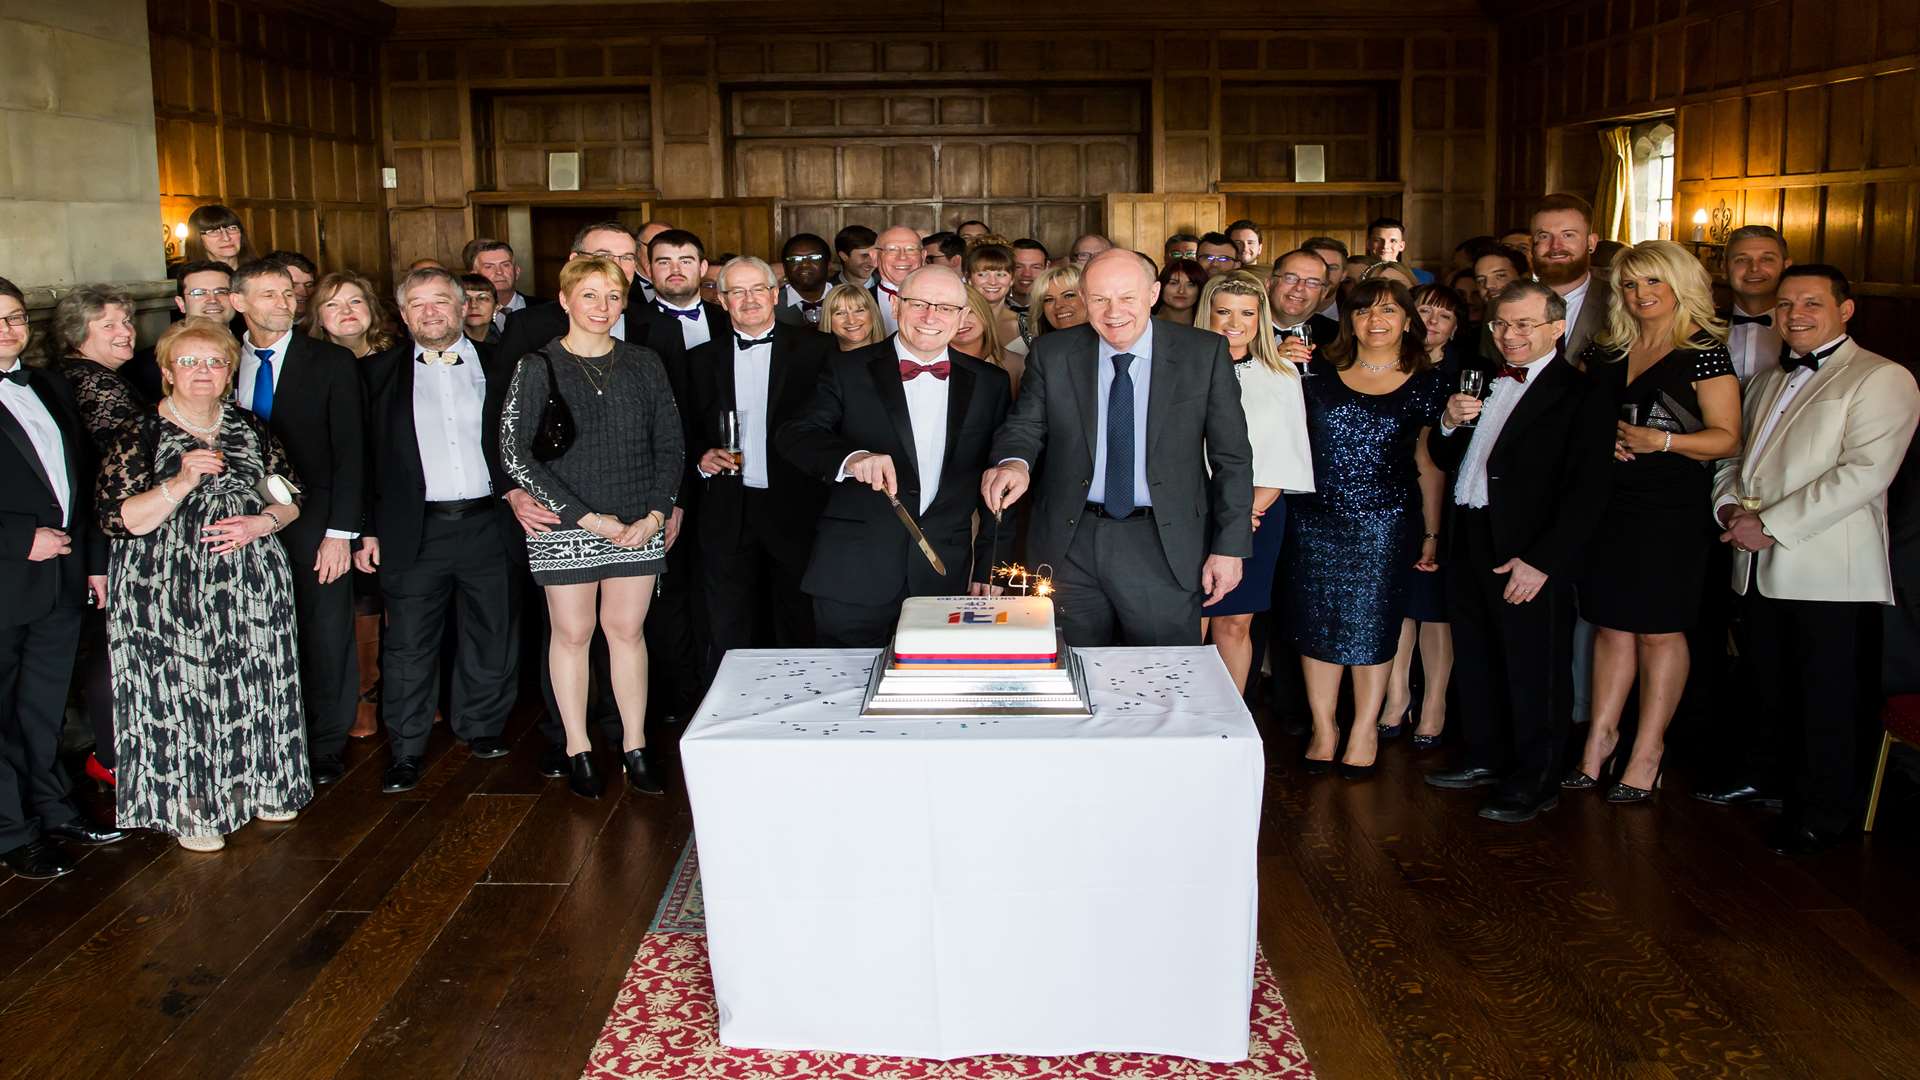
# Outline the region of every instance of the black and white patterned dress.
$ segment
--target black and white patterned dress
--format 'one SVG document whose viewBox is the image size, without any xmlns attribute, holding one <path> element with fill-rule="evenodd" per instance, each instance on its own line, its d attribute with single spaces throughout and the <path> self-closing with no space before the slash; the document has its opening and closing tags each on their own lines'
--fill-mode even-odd
<svg viewBox="0 0 1920 1080">
<path fill-rule="evenodd" d="M 122 502 L 176 475 L 183 454 L 204 444 L 151 410 L 120 428 L 108 448 L 97 487 L 102 528 L 110 539 L 109 605 L 118 764 L 115 798 L 120 828 L 150 828 L 175 836 L 231 833 L 260 813 L 300 809 L 312 798 L 298 671 L 291 569 L 280 539 L 266 536 L 226 555 L 215 554 L 200 540 L 204 528 L 225 517 L 260 513 L 265 502 L 254 486 L 267 474 L 292 477 L 284 450 L 250 413 L 226 407 L 216 448 L 224 452 L 226 471 L 180 496 L 180 504 L 158 528 L 144 536 L 132 536 L 121 517 Z"/>
<path fill-rule="evenodd" d="M 579 526 L 581 518 L 597 511 L 631 524 L 657 509 L 664 517 L 672 512 L 685 462 L 683 429 L 663 361 L 653 350 L 616 340 L 611 354 L 587 359 L 571 355 L 557 338 L 544 347 L 578 432 L 570 449 L 554 461 L 537 461 L 530 450 L 548 397 L 548 369 L 537 351 L 521 359 L 507 394 L 500 423 L 503 464 L 516 483 L 563 520 L 552 531 L 528 536 L 529 564 L 536 582 L 543 586 L 586 583 L 617 577 L 659 574 L 666 567 L 664 528 L 641 548 L 621 548 Z"/>
</svg>

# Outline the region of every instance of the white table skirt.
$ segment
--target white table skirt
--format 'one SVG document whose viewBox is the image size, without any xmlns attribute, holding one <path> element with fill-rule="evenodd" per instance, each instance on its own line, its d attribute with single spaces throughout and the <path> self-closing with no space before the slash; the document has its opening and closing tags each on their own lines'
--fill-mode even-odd
<svg viewBox="0 0 1920 1080">
<path fill-rule="evenodd" d="M 1225 1062 L 1247 1058 L 1255 946 L 1256 848 L 1264 770 L 1260 738 L 1214 649 L 1083 649 L 1094 712 L 1091 720 L 862 720 L 857 716 L 875 652 L 868 650 L 733 651 L 680 745 L 698 841 L 709 946 L 723 1043 L 737 1047 L 844 1051 L 944 1059 L 990 1053 L 1057 1055 L 1093 1051 L 1145 1051 Z"/>
</svg>

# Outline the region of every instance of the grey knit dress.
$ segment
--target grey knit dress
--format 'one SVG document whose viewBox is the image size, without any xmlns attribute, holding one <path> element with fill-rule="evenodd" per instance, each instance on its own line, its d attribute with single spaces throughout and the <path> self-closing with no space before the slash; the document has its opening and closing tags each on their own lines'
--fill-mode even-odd
<svg viewBox="0 0 1920 1080">
<path fill-rule="evenodd" d="M 663 361 L 652 350 L 615 339 L 612 353 L 591 359 L 574 356 L 556 339 L 543 347 L 575 422 L 576 436 L 570 448 L 557 459 L 540 463 L 530 451 L 548 395 L 548 372 L 538 350 L 521 358 L 510 386 L 501 418 L 501 443 L 505 469 L 521 487 L 563 520 L 549 532 L 528 536 L 530 569 L 541 586 L 588 583 L 610 578 L 658 574 L 665 566 L 664 528 L 641 548 L 620 548 L 582 528 L 580 518 L 598 512 L 631 523 L 656 510 L 664 516 L 672 512 L 684 466 L 683 430 Z"/>
</svg>

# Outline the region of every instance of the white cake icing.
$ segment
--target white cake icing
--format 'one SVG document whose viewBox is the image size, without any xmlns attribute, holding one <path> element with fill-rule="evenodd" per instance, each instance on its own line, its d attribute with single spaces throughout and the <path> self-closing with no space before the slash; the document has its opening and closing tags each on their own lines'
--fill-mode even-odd
<svg viewBox="0 0 1920 1080">
<path fill-rule="evenodd" d="M 921 657 L 963 664 L 976 657 L 980 663 L 995 664 L 994 658 L 1053 658 L 1058 649 L 1052 601 L 1043 597 L 909 597 L 903 604 L 894 642 L 895 654 L 905 663 Z"/>
</svg>

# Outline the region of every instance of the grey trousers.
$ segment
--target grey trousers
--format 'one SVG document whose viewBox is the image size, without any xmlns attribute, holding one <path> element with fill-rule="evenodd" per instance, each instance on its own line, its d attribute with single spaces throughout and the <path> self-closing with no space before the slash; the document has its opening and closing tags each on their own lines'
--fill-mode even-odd
<svg viewBox="0 0 1920 1080">
<path fill-rule="evenodd" d="M 1117 521 L 1088 511 L 1082 519 L 1061 565 L 1052 568 L 1057 619 L 1070 647 L 1200 645 L 1200 613 L 1203 595 L 1180 585 L 1175 579 L 1158 538 L 1158 525 L 1151 515 Z"/>
</svg>

